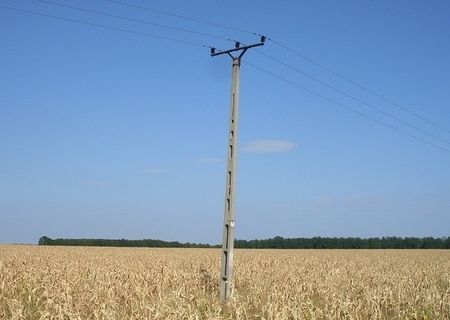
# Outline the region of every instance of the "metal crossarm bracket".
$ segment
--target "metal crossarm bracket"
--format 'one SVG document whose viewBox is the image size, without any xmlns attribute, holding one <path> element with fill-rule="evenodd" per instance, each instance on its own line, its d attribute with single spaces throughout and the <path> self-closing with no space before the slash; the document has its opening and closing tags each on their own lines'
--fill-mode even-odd
<svg viewBox="0 0 450 320">
<path fill-rule="evenodd" d="M 235 57 L 230 54 L 233 52 L 242 51 L 238 57 L 239 58 L 240 58 L 244 55 L 247 50 L 254 47 L 263 46 L 264 44 L 264 42 L 260 42 L 260 43 L 250 45 L 242 47 L 239 47 L 227 50 L 221 51 L 217 51 L 216 53 L 215 48 L 212 48 L 211 51 L 211 55 L 212 57 L 224 54 L 228 54 L 229 55 L 234 59 Z"/>
</svg>

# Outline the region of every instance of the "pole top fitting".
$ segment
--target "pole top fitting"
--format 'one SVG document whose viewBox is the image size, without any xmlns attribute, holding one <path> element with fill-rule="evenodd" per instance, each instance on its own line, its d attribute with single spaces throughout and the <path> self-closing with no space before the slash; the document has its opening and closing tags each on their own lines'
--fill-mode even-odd
<svg viewBox="0 0 450 320">
<path fill-rule="evenodd" d="M 259 43 L 248 45 L 241 46 L 241 44 L 238 40 L 235 44 L 235 48 L 227 50 L 221 51 L 216 52 L 216 48 L 211 48 L 211 55 L 212 57 L 224 54 L 228 54 L 229 55 L 234 59 L 234 57 L 231 53 L 240 51 L 239 58 L 241 58 L 248 49 L 264 45 L 264 42 L 262 41 Z M 264 40 L 265 42 L 265 38 L 264 36 Z M 261 40 L 263 40 L 262 37 Z"/>
</svg>

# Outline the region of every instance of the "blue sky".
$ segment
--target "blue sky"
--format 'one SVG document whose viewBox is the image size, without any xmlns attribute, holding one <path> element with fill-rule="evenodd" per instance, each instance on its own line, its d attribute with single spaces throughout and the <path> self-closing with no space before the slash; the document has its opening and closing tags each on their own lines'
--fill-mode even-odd
<svg viewBox="0 0 450 320">
<path fill-rule="evenodd" d="M 39 237 L 144 238 L 217 243 L 221 241 L 225 179 L 231 62 L 227 56 L 211 58 L 208 49 L 139 35 L 103 29 L 0 8 L 1 51 L 0 56 L 0 242 L 35 243 Z M 260 51 L 332 85 L 441 139 L 437 140 L 316 83 L 252 51 L 246 53 L 241 71 L 241 100 L 236 238 L 335 236 L 450 236 L 450 153 L 413 139 L 326 101 L 252 67 L 249 62 L 397 128 L 449 150 L 450 133 L 421 120 L 350 84 L 269 41 Z M 450 4 L 446 1 L 177 1 L 122 0 L 151 8 L 262 33 L 442 126 L 450 129 Z M 2 5 L 226 48 L 234 45 L 229 42 L 86 13 L 34 1 L 0 0 Z M 122 6 L 106 1 L 53 1 L 167 25 L 228 37 L 250 43 L 259 39 L 248 34 Z"/>
</svg>

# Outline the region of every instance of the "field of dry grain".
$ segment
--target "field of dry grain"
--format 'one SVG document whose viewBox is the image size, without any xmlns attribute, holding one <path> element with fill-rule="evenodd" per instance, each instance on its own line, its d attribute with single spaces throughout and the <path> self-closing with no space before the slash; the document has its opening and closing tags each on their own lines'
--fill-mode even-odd
<svg viewBox="0 0 450 320">
<path fill-rule="evenodd" d="M 98 248 L 70 247 L 0 246 L 0 319 L 242 319 L 450 319 L 450 251 L 424 250 L 237 250 L 235 257 L 235 288 L 233 298 L 228 305 L 222 305 L 217 301 L 220 259 L 220 250 L 211 249 Z"/>
</svg>

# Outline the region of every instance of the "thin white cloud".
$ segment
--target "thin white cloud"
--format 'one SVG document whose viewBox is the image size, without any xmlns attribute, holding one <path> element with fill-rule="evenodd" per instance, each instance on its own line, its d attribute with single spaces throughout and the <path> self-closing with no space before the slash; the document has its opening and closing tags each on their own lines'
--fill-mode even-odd
<svg viewBox="0 0 450 320">
<path fill-rule="evenodd" d="M 222 161 L 222 159 L 218 157 L 202 157 L 198 159 L 198 162 L 204 164 L 214 163 L 218 163 Z"/>
<path fill-rule="evenodd" d="M 108 186 L 108 182 L 105 181 L 92 179 L 87 179 L 89 180 L 85 180 L 84 183 L 85 185 L 93 187 L 103 187 Z"/>
<path fill-rule="evenodd" d="M 255 141 L 251 141 L 245 144 L 244 145 L 242 151 L 248 153 L 280 153 L 292 151 L 298 145 L 295 143 L 290 141 L 282 140 L 257 140 Z"/>
<path fill-rule="evenodd" d="M 151 168 L 147 168 L 143 170 L 143 173 L 148 174 L 161 174 L 170 173 L 173 171 L 171 170 L 166 169 L 162 168 L 152 167 Z"/>
</svg>

